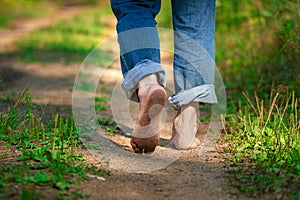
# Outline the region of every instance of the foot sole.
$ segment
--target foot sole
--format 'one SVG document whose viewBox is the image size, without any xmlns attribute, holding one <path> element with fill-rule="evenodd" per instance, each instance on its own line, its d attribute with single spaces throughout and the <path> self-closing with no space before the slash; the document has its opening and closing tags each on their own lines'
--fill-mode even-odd
<svg viewBox="0 0 300 200">
<path fill-rule="evenodd" d="M 148 90 L 140 103 L 140 109 L 138 117 L 136 122 L 136 126 L 133 132 L 132 137 L 130 142 L 133 149 L 136 153 L 148 153 L 153 152 L 158 144 L 160 139 L 159 132 L 159 128 L 160 114 L 162 110 L 165 105 L 167 99 L 167 95 L 163 87 L 159 85 L 155 85 Z"/>
</svg>

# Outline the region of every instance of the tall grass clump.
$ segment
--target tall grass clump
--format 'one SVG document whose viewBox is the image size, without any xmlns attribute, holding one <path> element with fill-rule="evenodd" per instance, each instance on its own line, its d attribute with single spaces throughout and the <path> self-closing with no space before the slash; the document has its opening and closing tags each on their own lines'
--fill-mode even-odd
<svg viewBox="0 0 300 200">
<path fill-rule="evenodd" d="M 225 150 L 232 153 L 230 165 L 233 167 L 232 174 L 233 174 L 231 183 L 237 187 L 242 192 L 248 193 L 252 196 L 259 196 L 265 194 L 273 194 L 275 199 L 300 199 L 300 123 L 299 100 L 294 93 L 289 93 L 282 91 L 278 91 L 272 94 L 269 102 L 266 102 L 255 95 L 252 100 L 249 96 L 245 94 L 246 100 L 249 102 L 247 106 L 240 107 L 238 115 L 230 123 L 227 138 L 231 146 Z"/>
<path fill-rule="evenodd" d="M 87 164 L 83 156 L 76 151 L 80 148 L 79 136 L 72 117 L 62 117 L 57 114 L 54 115 L 52 119 L 46 122 L 43 118 L 34 114 L 34 107 L 28 90 L 24 90 L 17 99 L 14 106 L 0 114 L 0 143 L 1 149 L 9 148 L 13 149 L 17 156 L 8 153 L 1 156 L 0 171 L 0 198 L 9 199 L 13 198 L 28 199 L 43 199 L 49 196 L 53 197 L 58 196 L 65 198 L 73 198 L 81 196 L 86 196 L 87 194 L 81 193 L 79 189 L 79 180 L 88 180 L 87 173 L 108 173 L 108 171 Z M 49 193 L 41 190 L 43 186 L 47 186 Z"/>
</svg>

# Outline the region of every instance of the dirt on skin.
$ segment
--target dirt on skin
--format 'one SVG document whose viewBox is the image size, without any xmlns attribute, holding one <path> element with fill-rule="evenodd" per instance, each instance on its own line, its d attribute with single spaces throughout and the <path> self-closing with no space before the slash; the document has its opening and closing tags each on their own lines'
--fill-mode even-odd
<svg viewBox="0 0 300 200">
<path fill-rule="evenodd" d="M 181 157 L 167 167 L 148 173 L 130 173 L 107 168 L 112 171 L 110 175 L 103 175 L 103 178 L 93 178 L 87 181 L 82 181 L 81 186 L 82 191 L 91 195 L 82 199 L 168 199 L 172 200 L 187 199 L 218 200 L 235 199 L 251 199 L 244 196 L 237 196 L 235 189 L 228 187 L 226 182 L 227 170 L 225 166 L 225 160 L 221 158 L 223 143 L 219 141 L 215 146 L 214 150 L 210 152 L 204 157 L 199 157 L 198 150 L 193 150 L 185 151 Z M 72 87 L 80 64 L 65 65 L 62 63 L 23 63 L 17 62 L 15 58 L 8 58 L 4 60 L 0 60 L 2 71 L 4 90 L 2 96 L 6 96 L 14 93 L 18 94 L 25 86 L 29 87 L 34 101 L 40 105 L 46 110 L 51 110 L 49 114 L 54 112 L 69 113 L 72 102 Z M 108 70 L 101 80 L 105 89 L 104 93 L 108 95 L 112 94 L 115 84 L 121 80 L 122 76 L 117 61 L 112 69 Z M 109 138 L 127 150 L 132 151 L 129 142 L 130 138 L 119 134 L 109 135 Z M 104 165 L 99 160 L 93 156 L 85 149 L 78 149 L 78 152 L 83 154 L 89 164 Z M 7 41 L 4 38 L 10 38 L 9 32 L 2 31 L 1 34 L 0 46 L 6 45 Z M 197 137 L 203 141 L 205 130 L 208 124 L 201 124 Z M 169 138 L 171 133 L 171 121 L 162 134 L 163 138 Z M 163 63 L 170 64 L 172 61 L 170 56 L 164 55 L 162 59 Z M 103 117 L 107 118 L 112 117 L 109 107 L 108 111 L 98 114 Z M 13 149 L 7 149 L 2 143 L 0 152 L 13 153 Z M 26 34 L 29 31 L 20 29 L 18 35 Z M 110 23 L 109 31 L 114 30 L 114 25 Z M 22 23 L 25 24 L 32 24 L 31 19 Z M 115 24 L 115 21 L 111 16 L 110 20 Z M 6 107 L 2 105 L 1 108 Z"/>
</svg>

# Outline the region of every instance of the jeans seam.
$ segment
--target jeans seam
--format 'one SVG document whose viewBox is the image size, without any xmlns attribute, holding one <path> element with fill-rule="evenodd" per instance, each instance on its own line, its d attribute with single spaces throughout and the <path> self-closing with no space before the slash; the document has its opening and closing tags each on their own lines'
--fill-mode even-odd
<svg viewBox="0 0 300 200">
<path fill-rule="evenodd" d="M 126 67 L 126 70 L 129 71 L 128 65 L 127 64 L 123 55 L 121 57 L 125 67 Z"/>
</svg>

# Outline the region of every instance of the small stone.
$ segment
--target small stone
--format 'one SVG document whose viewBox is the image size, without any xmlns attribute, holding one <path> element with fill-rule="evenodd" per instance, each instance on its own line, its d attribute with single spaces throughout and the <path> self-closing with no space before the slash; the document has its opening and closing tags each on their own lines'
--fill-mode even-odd
<svg viewBox="0 0 300 200">
<path fill-rule="evenodd" d="M 130 137 L 131 135 L 131 133 L 127 132 L 126 131 L 125 136 L 126 136 Z"/>
<path fill-rule="evenodd" d="M 87 177 L 92 178 L 96 178 L 98 180 L 102 181 L 106 181 L 106 179 L 104 177 L 98 176 L 97 175 L 87 174 Z"/>
</svg>

